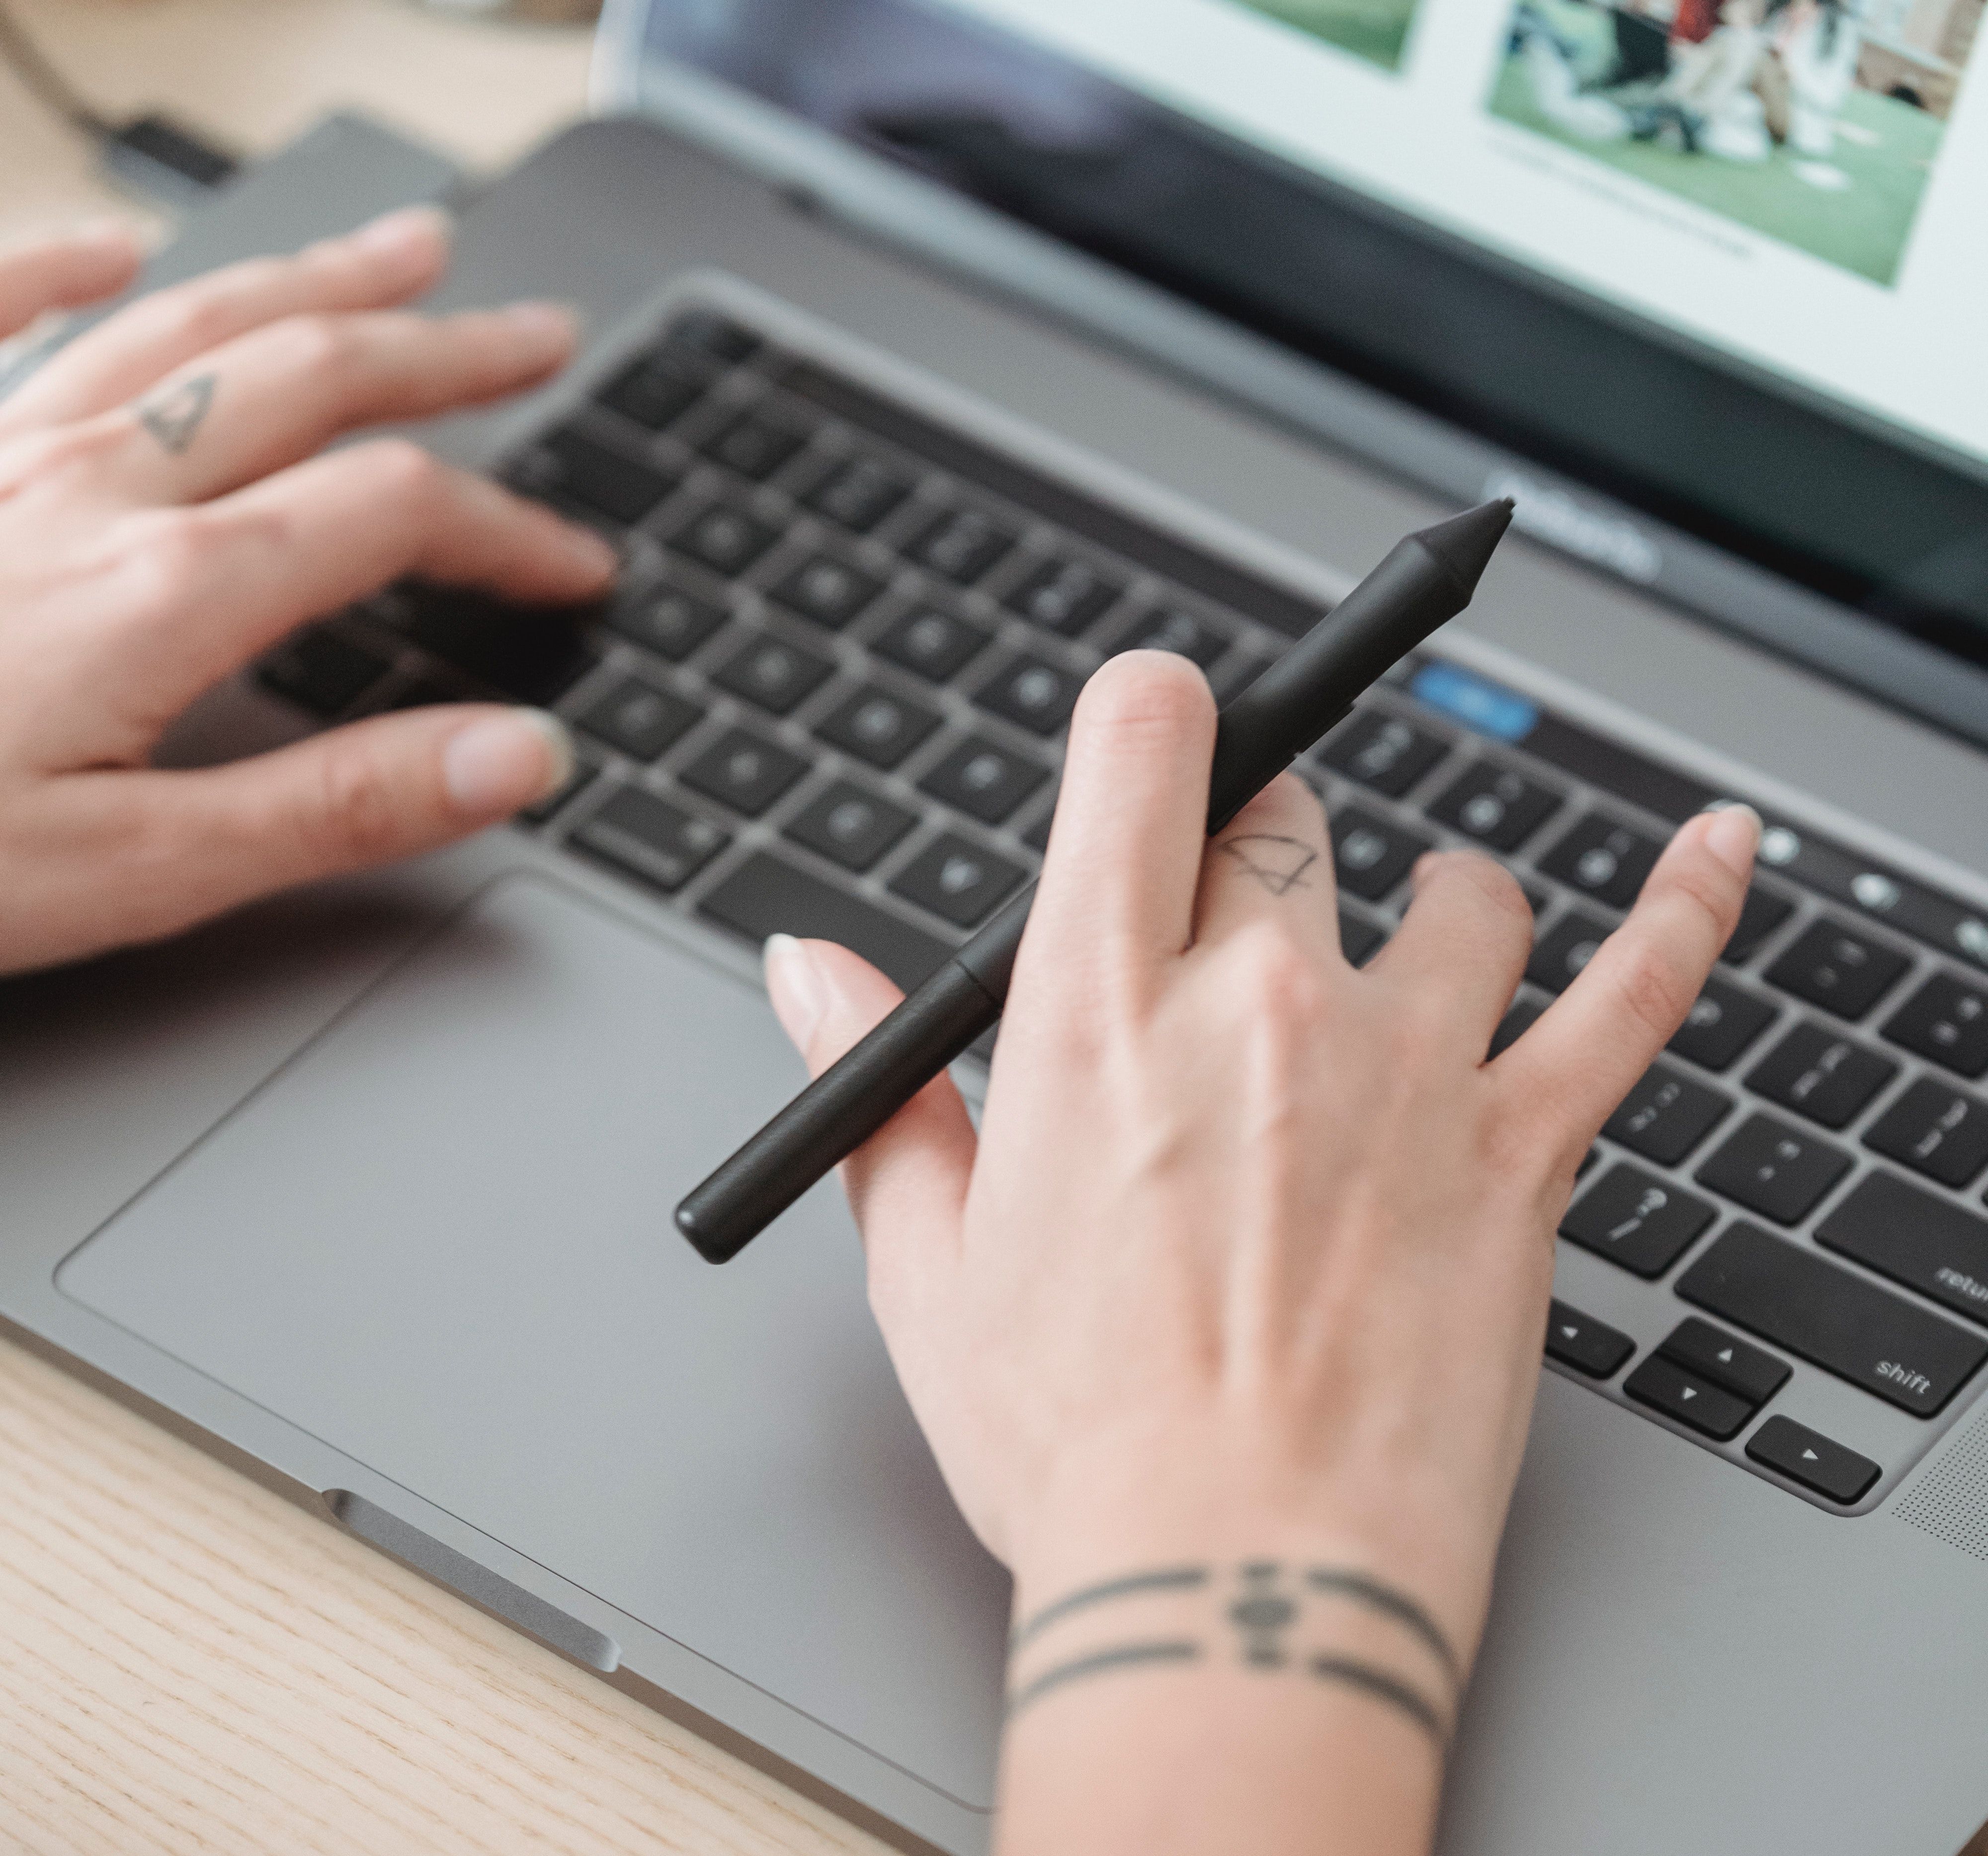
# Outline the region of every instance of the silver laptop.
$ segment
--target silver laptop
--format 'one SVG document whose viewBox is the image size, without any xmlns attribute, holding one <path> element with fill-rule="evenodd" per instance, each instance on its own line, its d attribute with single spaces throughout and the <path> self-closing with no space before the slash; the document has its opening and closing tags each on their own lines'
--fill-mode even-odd
<svg viewBox="0 0 1988 1856">
<path fill-rule="evenodd" d="M 756 984 L 757 945 L 776 929 L 842 939 L 911 983 L 1036 868 L 1055 796 L 1060 733 L 1082 678 L 1114 649 L 1158 644 L 1238 689 L 1405 529 L 1485 493 L 1514 493 L 1521 522 L 1476 605 L 1303 764 L 1332 806 L 1349 956 L 1381 945 L 1425 845 L 1476 843 L 1511 862 L 1538 908 L 1537 952 L 1503 1037 L 1535 1016 L 1618 917 L 1668 830 L 1716 798 L 1751 800 L 1770 825 L 1743 930 L 1677 1042 L 1609 1124 L 1567 1215 L 1536 1428 L 1452 1773 L 1441 1847 L 1452 1856 L 1955 1855 L 1988 1814 L 1988 421 L 1979 78 L 1960 81 L 1976 4 L 1791 8 L 1763 27 L 1530 0 L 1513 12 L 1453 0 L 628 0 L 604 26 L 597 120 L 570 132 L 471 205 L 449 302 L 551 292 L 587 307 L 594 339 L 569 382 L 435 441 L 624 540 L 626 582 L 600 611 L 525 613 L 407 586 L 301 633 L 188 721 L 179 754 L 237 753 L 372 710 L 493 691 L 556 707 L 585 744 L 573 786 L 517 825 L 407 869 L 255 908 L 181 942 L 0 990 L 0 1310 L 8 1330 L 324 1516 L 908 1848 L 975 1853 L 989 1841 L 1008 1591 L 950 1504 L 867 1316 L 855 1233 L 828 1188 L 721 1270 L 672 1234 L 671 1208 L 799 1079 Z M 438 184 L 428 157 L 350 126 L 219 204 L 168 264 L 282 244 Z"/>
</svg>

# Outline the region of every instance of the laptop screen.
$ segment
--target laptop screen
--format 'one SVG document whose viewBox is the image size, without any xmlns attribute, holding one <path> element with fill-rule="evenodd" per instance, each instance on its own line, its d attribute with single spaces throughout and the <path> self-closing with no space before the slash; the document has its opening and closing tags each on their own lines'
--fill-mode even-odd
<svg viewBox="0 0 1988 1856">
<path fill-rule="evenodd" d="M 1781 630 L 1796 654 L 1988 739 L 1988 77 L 1968 78 L 1984 0 L 654 0 L 644 25 L 650 52 L 688 62 L 1481 436 L 1541 473 L 1533 527 L 1629 578 L 1661 583 L 1664 536 L 1682 536 L 1819 597 L 1810 635 Z M 1594 495 L 1594 509 L 1555 508 L 1555 480 Z M 1610 509 L 1650 520 L 1608 528 Z"/>
</svg>

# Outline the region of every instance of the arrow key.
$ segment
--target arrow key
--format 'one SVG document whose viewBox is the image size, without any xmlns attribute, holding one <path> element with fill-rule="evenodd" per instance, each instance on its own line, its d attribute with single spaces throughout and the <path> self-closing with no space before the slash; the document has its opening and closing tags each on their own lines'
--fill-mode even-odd
<svg viewBox="0 0 1988 1856">
<path fill-rule="evenodd" d="M 1754 1408 L 1702 1377 L 1689 1373 L 1660 1355 L 1652 1355 L 1625 1381 L 1623 1390 L 1631 1397 L 1719 1442 L 1734 1437 L 1753 1415 Z"/>
<path fill-rule="evenodd" d="M 1706 1378 L 1756 1407 L 1766 1404 L 1787 1381 L 1793 1369 L 1785 1362 L 1702 1320 L 1694 1317 L 1685 1320 L 1662 1344 L 1658 1351 L 1665 1357 L 1695 1374 Z"/>
<path fill-rule="evenodd" d="M 1551 1303 L 1544 1350 L 1551 1359 L 1598 1381 L 1611 1377 L 1635 1352 L 1635 1344 L 1629 1337 L 1556 1300 Z"/>
<path fill-rule="evenodd" d="M 1777 1415 L 1765 1422 L 1750 1440 L 1746 1450 L 1750 1458 L 1841 1505 L 1852 1505 L 1863 1496 L 1882 1474 L 1880 1466 L 1787 1418 Z"/>
</svg>

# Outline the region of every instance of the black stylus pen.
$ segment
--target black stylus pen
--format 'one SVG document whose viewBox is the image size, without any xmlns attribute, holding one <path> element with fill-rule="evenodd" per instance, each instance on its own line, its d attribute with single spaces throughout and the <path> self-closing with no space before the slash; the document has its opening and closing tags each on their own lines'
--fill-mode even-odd
<svg viewBox="0 0 1988 1856">
<path fill-rule="evenodd" d="M 708 1262 L 725 1263 L 877 1131 L 999 1020 L 1034 892 L 1033 884 L 1018 895 L 839 1062 L 807 1087 L 682 1201 L 675 1214 L 678 1229 Z M 1221 712 L 1212 764 L 1208 833 L 1218 833 L 1254 796 L 1349 713 L 1355 700 L 1432 633 L 1465 608 L 1513 516 L 1510 499 L 1493 502 L 1405 538 L 1357 588 Z"/>
</svg>

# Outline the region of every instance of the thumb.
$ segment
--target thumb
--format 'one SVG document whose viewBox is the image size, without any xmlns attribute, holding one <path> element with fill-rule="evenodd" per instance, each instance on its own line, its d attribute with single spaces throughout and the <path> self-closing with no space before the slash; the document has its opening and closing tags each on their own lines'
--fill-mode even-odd
<svg viewBox="0 0 1988 1856">
<path fill-rule="evenodd" d="M 873 1298 L 888 1330 L 888 1285 L 896 1280 L 901 1263 L 933 1255 L 933 1246 L 955 1246 L 978 1141 L 962 1100 L 948 1075 L 931 1082 L 844 1164 L 842 1178 L 870 1259 Z M 820 1074 L 864 1038 L 904 996 L 891 981 L 857 955 L 836 944 L 775 935 L 766 942 L 764 961 L 769 996 L 782 1025 L 805 1058 L 812 1077 Z"/>
<path fill-rule="evenodd" d="M 389 862 L 445 845 L 502 820 L 560 788 L 572 775 L 575 751 L 563 724 L 543 712 L 476 705 L 421 708 L 352 724 L 270 753 L 213 769 L 70 776 L 103 779 L 105 809 L 129 813 L 130 847 L 147 867 L 123 887 L 150 898 L 150 933 L 164 933 L 280 889 Z"/>
</svg>

